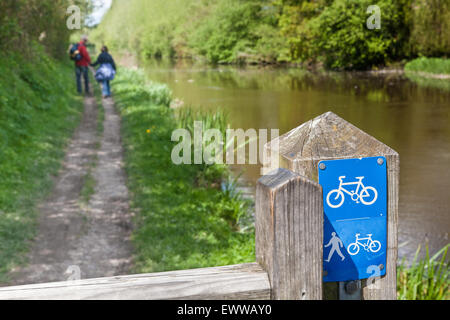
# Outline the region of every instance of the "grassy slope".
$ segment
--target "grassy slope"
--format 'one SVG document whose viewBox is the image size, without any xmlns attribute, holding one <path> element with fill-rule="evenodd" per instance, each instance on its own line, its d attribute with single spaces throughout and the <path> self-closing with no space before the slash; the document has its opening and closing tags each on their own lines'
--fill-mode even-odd
<svg viewBox="0 0 450 320">
<path fill-rule="evenodd" d="M 409 62 L 405 65 L 405 71 L 424 72 L 434 74 L 443 74 L 450 75 L 450 59 L 438 58 L 430 58 L 422 57 L 413 60 Z"/>
<path fill-rule="evenodd" d="M 404 68 L 406 77 L 413 81 L 422 86 L 438 88 L 443 90 L 450 91 L 450 59 L 438 58 L 430 58 L 422 57 L 413 60 L 407 63 Z"/>
<path fill-rule="evenodd" d="M 34 48 L 34 56 L 26 58 L 19 54 L 3 55 L 0 59 L 0 116 L 0 282 L 4 282 L 8 271 L 18 264 L 24 263 L 24 255 L 35 232 L 36 214 L 35 207 L 37 202 L 47 194 L 52 184 L 51 175 L 56 173 L 63 155 L 63 150 L 67 140 L 78 121 L 82 104 L 80 99 L 75 97 L 70 93 L 75 91 L 72 67 L 51 59 L 38 48 Z"/>
<path fill-rule="evenodd" d="M 136 250 L 136 272 L 148 272 L 222 265 L 254 261 L 254 236 L 252 231 L 243 233 L 236 232 L 226 218 L 227 206 L 233 203 L 239 203 L 239 200 L 231 199 L 219 189 L 198 186 L 195 182 L 201 169 L 200 165 L 174 165 L 171 160 L 171 151 L 175 143 L 171 142 L 171 133 L 178 126 L 172 109 L 168 108 L 170 93 L 166 86 L 160 85 L 147 85 L 143 76 L 137 72 L 121 69 L 113 85 L 114 92 L 123 120 L 123 136 L 126 149 L 126 167 L 129 179 L 128 183 L 132 196 L 132 208 L 138 212 L 136 219 L 137 228 L 134 233 L 133 240 Z"/>
</svg>

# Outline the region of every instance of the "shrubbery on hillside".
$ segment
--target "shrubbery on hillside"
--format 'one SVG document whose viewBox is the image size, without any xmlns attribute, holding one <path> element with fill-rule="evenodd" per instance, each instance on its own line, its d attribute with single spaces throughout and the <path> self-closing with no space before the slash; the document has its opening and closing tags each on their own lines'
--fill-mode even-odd
<svg viewBox="0 0 450 320">
<path fill-rule="evenodd" d="M 150 3 L 144 0 L 116 1 L 105 20 L 95 32 L 97 40 L 105 41 L 119 49 L 133 50 L 144 56 L 172 57 L 177 56 L 190 56 L 203 57 L 211 62 L 235 63 L 242 62 L 279 62 L 324 63 L 327 68 L 348 69 L 363 69 L 421 55 L 441 56 L 450 53 L 450 2 L 445 0 L 380 0 L 374 3 L 368 0 L 214 0 L 209 1 L 195 0 L 155 0 Z M 367 29 L 366 22 L 371 15 L 366 8 L 375 4 L 380 8 L 381 29 Z"/>
</svg>

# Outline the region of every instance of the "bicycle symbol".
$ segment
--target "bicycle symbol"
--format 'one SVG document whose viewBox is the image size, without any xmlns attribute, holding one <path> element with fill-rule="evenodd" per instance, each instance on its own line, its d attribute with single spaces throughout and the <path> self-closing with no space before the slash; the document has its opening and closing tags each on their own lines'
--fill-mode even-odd
<svg viewBox="0 0 450 320">
<path fill-rule="evenodd" d="M 350 244 L 347 248 L 347 250 L 350 255 L 354 255 L 358 254 L 361 245 L 368 253 L 369 251 L 373 253 L 377 252 L 381 249 L 381 245 L 380 241 L 376 240 L 372 240 L 372 234 L 367 234 L 367 237 L 363 238 L 359 238 L 360 234 L 358 233 L 357 232 L 355 242 Z M 365 240 L 365 242 L 361 242 L 361 240 Z"/>
<path fill-rule="evenodd" d="M 329 192 L 326 199 L 328 205 L 332 208 L 337 208 L 341 206 L 344 202 L 345 197 L 344 192 L 350 195 L 351 199 L 357 203 L 360 201 L 365 205 L 369 205 L 373 204 L 376 200 L 378 195 L 377 191 L 374 187 L 368 186 L 366 187 L 362 182 L 365 176 L 356 177 L 357 181 L 344 183 L 345 176 L 340 176 L 339 179 L 340 183 L 338 189 L 334 189 Z M 343 186 L 349 186 L 351 185 L 357 185 L 356 190 L 347 191 Z"/>
</svg>

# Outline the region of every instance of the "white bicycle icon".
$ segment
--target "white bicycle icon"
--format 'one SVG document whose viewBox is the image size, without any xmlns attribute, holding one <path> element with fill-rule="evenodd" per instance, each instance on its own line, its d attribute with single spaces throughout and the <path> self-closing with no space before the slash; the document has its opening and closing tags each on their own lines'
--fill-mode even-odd
<svg viewBox="0 0 450 320">
<path fill-rule="evenodd" d="M 359 199 L 364 205 L 371 205 L 376 201 L 378 196 L 377 191 L 374 187 L 368 186 L 367 187 L 362 183 L 363 177 L 356 177 L 357 181 L 353 182 L 348 182 L 344 183 L 345 176 L 340 176 L 339 179 L 340 183 L 338 189 L 334 189 L 329 192 L 326 199 L 328 205 L 332 208 L 337 208 L 341 206 L 344 202 L 345 197 L 344 192 L 350 195 L 351 199 L 357 203 L 359 203 Z M 351 185 L 357 185 L 356 190 L 347 191 L 343 186 L 348 186 Z"/>
<path fill-rule="evenodd" d="M 356 236 L 355 242 L 350 244 L 347 248 L 347 250 L 350 255 L 354 255 L 358 254 L 361 245 L 367 252 L 373 252 L 373 253 L 377 252 L 381 249 L 381 245 L 380 241 L 376 240 L 372 240 L 372 234 L 367 234 L 367 237 L 363 238 L 359 238 L 360 234 L 358 233 Z M 361 242 L 361 240 L 365 240 L 365 242 Z"/>
</svg>

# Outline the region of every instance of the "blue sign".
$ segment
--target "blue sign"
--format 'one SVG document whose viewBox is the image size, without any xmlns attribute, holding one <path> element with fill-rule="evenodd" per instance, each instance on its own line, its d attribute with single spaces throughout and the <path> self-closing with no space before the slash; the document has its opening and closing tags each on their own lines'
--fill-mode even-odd
<svg viewBox="0 0 450 320">
<path fill-rule="evenodd" d="M 330 160 L 319 161 L 319 182 L 323 189 L 324 223 L 323 262 L 324 282 L 355 280 L 384 275 L 386 268 L 387 236 L 387 182 L 386 159 L 382 157 L 370 157 L 366 158 Z"/>
</svg>

